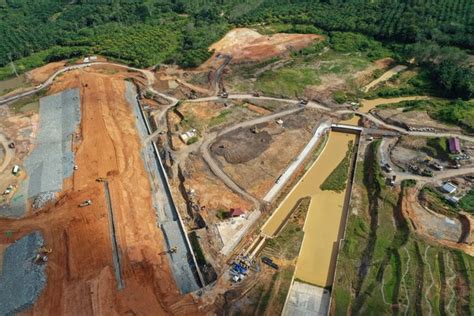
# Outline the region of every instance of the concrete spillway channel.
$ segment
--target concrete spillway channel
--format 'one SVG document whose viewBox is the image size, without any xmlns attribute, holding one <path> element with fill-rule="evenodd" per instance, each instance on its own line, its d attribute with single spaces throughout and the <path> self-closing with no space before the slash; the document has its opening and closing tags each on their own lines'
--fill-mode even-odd
<svg viewBox="0 0 474 316">
<path fill-rule="evenodd" d="M 168 249 L 169 250 L 174 249 L 174 251 L 168 251 L 168 256 L 172 272 L 178 287 L 182 293 L 189 293 L 200 289 L 204 284 L 203 276 L 200 271 L 182 220 L 174 201 L 167 175 L 165 170 L 157 147 L 155 143 L 146 141 L 147 137 L 152 134 L 150 124 L 141 106 L 133 84 L 128 83 L 127 90 L 127 100 L 134 109 L 137 120 L 137 126 L 142 138 L 144 142 L 144 147 L 142 154 L 146 167 L 149 173 L 151 185 L 153 189 L 154 205 L 159 225 L 163 233 Z M 155 199 L 158 195 L 162 197 L 159 201 Z"/>
<path fill-rule="evenodd" d="M 103 181 L 104 185 L 104 189 L 107 205 L 108 210 L 109 226 L 111 238 L 112 245 L 114 266 L 115 270 L 115 274 L 118 285 L 119 291 L 125 287 L 122 276 L 121 269 L 121 262 L 119 248 L 118 243 L 116 237 L 116 232 L 114 218 L 113 209 L 110 194 L 109 186 L 107 181 Z"/>
</svg>

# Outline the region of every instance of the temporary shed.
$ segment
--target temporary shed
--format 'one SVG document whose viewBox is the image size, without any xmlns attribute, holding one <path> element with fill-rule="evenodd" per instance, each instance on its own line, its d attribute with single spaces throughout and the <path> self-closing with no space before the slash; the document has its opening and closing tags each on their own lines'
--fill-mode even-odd
<svg viewBox="0 0 474 316">
<path fill-rule="evenodd" d="M 232 217 L 241 217 L 245 215 L 245 211 L 243 209 L 239 208 L 231 208 L 230 211 L 229 215 Z"/>
<path fill-rule="evenodd" d="M 454 193 L 457 189 L 457 188 L 453 183 L 449 182 L 445 182 L 441 188 L 443 191 L 449 194 L 450 194 Z"/>
<path fill-rule="evenodd" d="M 459 139 L 455 137 L 451 137 L 450 139 L 449 137 L 448 143 L 449 151 L 452 153 L 456 154 L 461 153 L 461 147 Z"/>
</svg>

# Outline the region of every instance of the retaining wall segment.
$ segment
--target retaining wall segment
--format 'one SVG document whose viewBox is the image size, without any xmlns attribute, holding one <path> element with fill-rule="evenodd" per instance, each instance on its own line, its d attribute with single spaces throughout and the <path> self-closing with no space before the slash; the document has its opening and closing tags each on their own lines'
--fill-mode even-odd
<svg viewBox="0 0 474 316">
<path fill-rule="evenodd" d="M 74 133 L 81 121 L 79 89 L 70 89 L 57 94 L 46 97 L 40 99 L 39 120 L 39 131 L 32 152 L 25 160 L 23 168 L 28 177 L 21 183 L 18 191 L 13 199 L 10 207 L 0 212 L 2 215 L 10 217 L 20 217 L 24 215 L 26 208 L 26 200 L 33 198 L 43 193 L 58 192 L 62 190 L 62 185 L 64 180 L 72 175 L 74 164 L 74 154 L 72 151 L 72 144 Z"/>
<path fill-rule="evenodd" d="M 44 245 L 44 241 L 42 235 L 37 231 L 25 236 L 6 248 L 3 260 L 3 268 L 0 277 L 0 315 L 14 315 L 30 307 L 34 304 L 46 285 L 46 275 L 45 273 L 46 265 L 40 265 L 33 263 L 38 248 Z"/>
<path fill-rule="evenodd" d="M 160 158 L 156 145 L 151 142 L 143 147 L 142 154 L 143 160 L 150 176 L 151 186 L 159 186 L 153 188 L 154 198 L 155 199 L 157 189 L 164 193 L 165 204 L 158 204 L 154 199 L 154 205 L 159 224 L 163 232 L 168 249 L 176 247 L 176 252 L 168 254 L 171 265 L 172 272 L 181 293 L 188 293 L 198 290 L 202 281 L 192 249 L 182 222 L 172 196 L 167 177 Z M 152 132 L 147 124 L 146 117 L 142 114 L 140 106 L 136 98 L 136 91 L 135 87 L 132 83 L 127 82 L 126 96 L 128 103 L 133 107 L 136 117 L 137 125 L 142 141 Z"/>
</svg>

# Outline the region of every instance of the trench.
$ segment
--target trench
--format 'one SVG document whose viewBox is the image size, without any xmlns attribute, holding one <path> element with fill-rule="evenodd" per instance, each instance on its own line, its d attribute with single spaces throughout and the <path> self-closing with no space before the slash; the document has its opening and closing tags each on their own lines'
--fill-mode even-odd
<svg viewBox="0 0 474 316">
<path fill-rule="evenodd" d="M 122 276 L 121 261 L 119 250 L 119 246 L 116 237 L 116 231 L 114 217 L 112 204 L 110 195 L 110 191 L 109 186 L 107 181 L 104 181 L 104 188 L 105 196 L 107 204 L 108 214 L 110 233 L 112 245 L 112 249 L 113 259 L 115 271 L 115 275 L 117 282 L 119 291 L 125 287 Z"/>
</svg>

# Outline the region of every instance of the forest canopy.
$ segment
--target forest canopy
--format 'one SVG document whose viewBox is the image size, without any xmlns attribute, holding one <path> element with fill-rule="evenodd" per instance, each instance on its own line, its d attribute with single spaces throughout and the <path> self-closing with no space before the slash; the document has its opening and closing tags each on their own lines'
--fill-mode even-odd
<svg viewBox="0 0 474 316">
<path fill-rule="evenodd" d="M 423 46 L 409 48 L 418 43 L 430 43 L 436 47 L 454 46 L 467 51 L 474 49 L 474 21 L 472 17 L 474 2 L 466 0 L 252 0 L 108 0 L 101 1 L 83 0 L 0 0 L 0 67 L 21 59 L 20 71 L 37 66 L 45 62 L 89 54 L 102 54 L 117 60 L 140 67 L 146 67 L 161 63 L 175 63 L 185 67 L 195 67 L 210 57 L 207 47 L 233 27 L 280 23 L 294 25 L 293 30 L 304 32 L 318 29 L 331 34 L 339 45 L 334 45 L 338 49 L 350 49 L 350 45 L 360 45 L 355 48 L 381 52 L 380 42 L 400 48 L 402 55 L 415 52 L 419 56 L 423 56 Z M 420 59 L 419 62 L 432 69 L 433 78 L 444 78 L 440 84 L 452 95 L 466 98 L 473 90 L 462 77 L 472 77 L 472 69 L 456 58 L 443 58 L 442 63 L 432 59 Z M 341 41 L 347 38 L 351 31 L 356 38 L 345 44 Z M 0 73 L 0 77 L 6 77 L 10 71 L 3 69 Z M 449 56 L 455 51 L 445 52 L 440 55 Z M 362 38 L 358 34 L 368 36 Z"/>
</svg>

